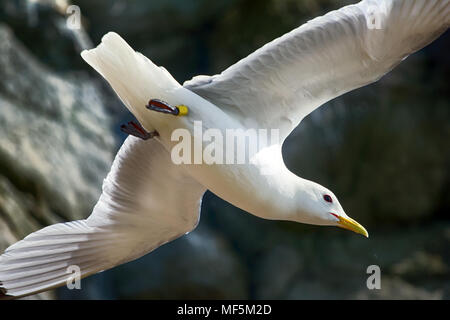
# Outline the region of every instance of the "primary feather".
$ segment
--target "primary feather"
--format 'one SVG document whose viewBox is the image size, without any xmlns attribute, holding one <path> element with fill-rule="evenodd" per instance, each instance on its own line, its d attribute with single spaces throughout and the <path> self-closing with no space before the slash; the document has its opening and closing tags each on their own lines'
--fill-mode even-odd
<svg viewBox="0 0 450 320">
<path fill-rule="evenodd" d="M 194 229 L 198 222 L 201 199 L 205 189 L 170 161 L 170 155 L 157 140 L 142 140 L 129 136 L 120 149 L 109 173 L 103 184 L 103 192 L 91 215 L 88 219 L 52 225 L 33 233 L 10 247 L 0 257 L 0 288 L 3 288 L 3 295 L 18 297 L 35 293 L 65 284 L 72 275 L 67 268 L 74 265 L 80 268 L 81 278 L 137 258 L 170 241 Z M 176 194 L 176 201 L 172 198 Z"/>
<path fill-rule="evenodd" d="M 255 120 L 260 128 L 280 128 L 282 138 L 286 138 L 305 116 L 326 102 L 349 91 L 376 81 L 409 55 L 428 44 L 449 28 L 450 20 L 450 0 L 364 0 L 357 4 L 347 6 L 312 20 L 264 46 L 219 74 L 212 76 L 198 76 L 184 83 L 185 87 L 212 102 L 237 118 L 243 120 L 250 118 Z"/>
</svg>

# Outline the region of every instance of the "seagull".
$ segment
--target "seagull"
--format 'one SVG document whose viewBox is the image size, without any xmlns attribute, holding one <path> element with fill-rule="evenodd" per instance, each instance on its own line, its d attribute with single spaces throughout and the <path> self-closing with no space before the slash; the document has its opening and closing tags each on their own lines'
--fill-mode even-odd
<svg viewBox="0 0 450 320">
<path fill-rule="evenodd" d="M 141 257 L 162 245 L 192 231 L 199 222 L 202 195 L 208 190 L 230 203 L 258 217 L 274 220 L 285 220 L 308 224 L 341 227 L 368 237 L 366 229 L 346 214 L 334 193 L 319 184 L 294 175 L 284 164 L 281 152 L 282 143 L 303 118 L 326 102 L 347 92 L 377 81 L 409 55 L 429 44 L 448 29 L 450 22 L 450 0 L 365 0 L 314 19 L 265 45 L 219 74 L 212 76 L 197 76 L 181 85 L 164 69 L 133 49 L 116 33 L 107 33 L 96 48 L 81 52 L 82 58 L 107 80 L 121 100 L 138 121 L 123 125 L 121 129 L 129 134 L 121 147 L 103 184 L 101 196 L 87 219 L 51 225 L 31 234 L 8 248 L 0 257 L 0 297 L 17 298 L 61 286 L 73 280 L 74 274 L 68 272 L 69 267 L 76 265 L 82 278 Z M 203 126 L 224 132 L 228 129 L 268 128 L 279 130 L 279 140 L 257 150 L 252 160 L 243 164 L 174 163 L 171 151 L 179 143 L 172 138 L 172 132 L 181 128 L 193 133 L 195 121 L 201 121 Z M 263 174 L 261 166 L 269 167 L 271 174 Z"/>
</svg>

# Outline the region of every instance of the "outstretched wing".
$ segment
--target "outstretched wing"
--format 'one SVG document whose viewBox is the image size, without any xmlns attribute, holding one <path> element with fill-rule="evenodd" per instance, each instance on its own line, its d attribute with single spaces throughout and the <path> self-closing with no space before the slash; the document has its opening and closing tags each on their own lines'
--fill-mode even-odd
<svg viewBox="0 0 450 320">
<path fill-rule="evenodd" d="M 126 140 L 116 156 L 111 170 L 103 184 L 103 192 L 91 215 L 88 219 L 53 225 L 31 234 L 24 239 L 9 247 L 0 258 L 0 297 L 16 297 L 32 294 L 65 284 L 73 274 L 68 272 L 68 266 L 75 266 L 79 268 L 82 277 L 98 272 L 137 258 L 170 241 L 194 229 L 198 222 L 201 199 L 205 189 L 171 161 L 170 155 L 159 142 L 154 139 L 144 141 L 130 136 Z"/>
<path fill-rule="evenodd" d="M 184 83 L 184 86 L 227 111 L 243 121 L 247 118 L 254 119 L 261 128 L 280 128 L 283 139 L 294 129 L 305 116 L 324 103 L 346 92 L 376 81 L 409 55 L 432 41 L 449 28 L 450 20 L 450 0 L 364 0 L 357 4 L 344 7 L 312 20 L 287 34 L 269 43 L 229 68 L 219 75 L 211 76 L 198 76 Z"/>
</svg>

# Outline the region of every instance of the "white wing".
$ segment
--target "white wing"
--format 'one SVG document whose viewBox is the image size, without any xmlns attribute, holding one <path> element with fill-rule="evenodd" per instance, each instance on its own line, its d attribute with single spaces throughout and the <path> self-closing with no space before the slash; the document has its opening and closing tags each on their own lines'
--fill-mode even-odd
<svg viewBox="0 0 450 320">
<path fill-rule="evenodd" d="M 173 164 L 169 154 L 157 140 L 153 139 L 145 141 L 130 136 L 123 144 L 103 185 L 103 192 L 89 219 L 53 225 L 31 234 L 21 241 L 9 247 L 0 258 L 0 297 L 15 297 L 32 294 L 65 284 L 71 275 L 66 268 L 74 265 L 79 267 L 82 277 L 98 272 L 137 258 L 170 241 L 194 229 L 198 222 L 201 199 L 205 189 L 194 180 L 185 174 L 181 168 Z"/>
<path fill-rule="evenodd" d="M 218 75 L 212 76 L 199 76 L 185 82 L 184 86 L 244 121 L 254 119 L 261 128 L 279 128 L 284 139 L 305 116 L 324 103 L 344 93 L 375 81 L 388 72 L 410 54 L 426 45 L 448 29 L 450 22 L 450 0 L 366 0 L 354 5 L 347 6 L 315 19 L 264 46 Z"/>
</svg>

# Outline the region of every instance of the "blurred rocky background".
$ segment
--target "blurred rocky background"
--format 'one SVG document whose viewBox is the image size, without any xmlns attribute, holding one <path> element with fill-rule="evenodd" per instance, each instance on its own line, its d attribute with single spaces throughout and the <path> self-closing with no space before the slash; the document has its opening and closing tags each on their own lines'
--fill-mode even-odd
<svg viewBox="0 0 450 320">
<path fill-rule="evenodd" d="M 425 49 L 410 57 L 381 81 L 334 100 L 310 115 L 285 143 L 284 156 L 288 167 L 297 174 L 325 185 L 334 191 L 349 214 L 366 226 L 370 234 L 369 239 L 341 230 L 259 219 L 230 205 L 208 192 L 204 198 L 201 223 L 194 232 L 138 260 L 82 280 L 82 290 L 59 289 L 32 298 L 95 299 L 172 298 L 340 299 L 450 299 L 450 91 L 450 37 L 447 33 Z M 117 31 L 136 49 L 167 68 L 181 83 L 195 75 L 217 73 L 264 44 L 312 18 L 355 1 L 333 0 L 190 0 L 115 0 L 81 1 L 49 0 L 0 0 L 0 251 L 29 233 L 49 224 L 88 216 L 101 191 L 101 184 L 123 139 L 117 125 L 132 118 L 105 82 L 82 61 L 78 52 L 99 42 L 103 33 Z M 381 290 L 369 290 L 366 285 L 369 265 L 378 265 L 381 270 Z M 73 18 L 71 5 L 78 5 L 81 15 L 81 29 L 67 29 L 67 19 Z"/>
</svg>

